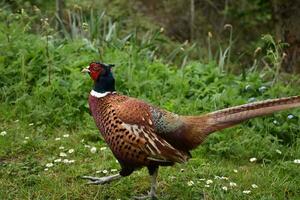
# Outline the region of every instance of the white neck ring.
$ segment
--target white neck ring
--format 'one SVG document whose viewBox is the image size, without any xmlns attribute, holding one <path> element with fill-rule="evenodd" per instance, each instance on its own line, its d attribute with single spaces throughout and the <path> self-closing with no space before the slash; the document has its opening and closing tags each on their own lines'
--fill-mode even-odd
<svg viewBox="0 0 300 200">
<path fill-rule="evenodd" d="M 96 90 L 91 90 L 90 95 L 97 98 L 101 98 L 107 96 L 109 94 L 114 94 L 117 92 L 107 92 L 101 93 L 94 91 Z"/>
</svg>

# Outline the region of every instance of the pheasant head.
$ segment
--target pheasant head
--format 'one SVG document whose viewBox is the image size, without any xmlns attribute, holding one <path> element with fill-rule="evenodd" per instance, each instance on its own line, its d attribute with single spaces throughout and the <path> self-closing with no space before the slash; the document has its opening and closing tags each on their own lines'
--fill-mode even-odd
<svg viewBox="0 0 300 200">
<path fill-rule="evenodd" d="M 84 73 L 89 73 L 90 76 L 93 81 L 94 79 L 95 87 L 94 85 L 94 90 L 97 92 L 110 92 L 115 91 L 115 80 L 111 71 L 111 68 L 115 65 L 111 64 L 107 64 L 98 62 L 93 62 L 88 66 L 81 71 Z"/>
</svg>

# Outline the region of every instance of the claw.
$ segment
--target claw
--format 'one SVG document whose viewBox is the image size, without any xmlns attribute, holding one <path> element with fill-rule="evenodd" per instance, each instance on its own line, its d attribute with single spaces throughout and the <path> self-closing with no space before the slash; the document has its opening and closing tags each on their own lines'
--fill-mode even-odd
<svg viewBox="0 0 300 200">
<path fill-rule="evenodd" d="M 148 192 L 148 195 L 138 196 L 136 196 L 132 197 L 137 200 L 143 200 L 147 199 L 156 200 L 158 199 L 155 193 Z"/>
</svg>

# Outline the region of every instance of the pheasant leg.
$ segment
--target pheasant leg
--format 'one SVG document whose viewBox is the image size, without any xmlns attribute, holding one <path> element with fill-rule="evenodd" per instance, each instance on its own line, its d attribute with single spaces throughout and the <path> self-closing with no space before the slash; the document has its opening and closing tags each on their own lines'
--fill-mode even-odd
<svg viewBox="0 0 300 200">
<path fill-rule="evenodd" d="M 134 197 L 134 199 L 141 200 L 147 199 L 151 199 L 152 200 L 157 199 L 156 191 L 157 189 L 157 182 L 158 168 L 155 168 L 153 172 L 153 173 L 152 175 L 150 171 L 151 179 L 151 188 L 149 193 L 148 191 L 148 195 L 142 196 L 138 196 Z"/>
<path fill-rule="evenodd" d="M 97 185 L 101 184 L 101 185 L 109 183 L 113 181 L 121 178 L 122 176 L 120 174 L 116 174 L 114 175 L 102 177 L 98 177 L 86 176 L 81 177 L 84 179 L 86 179 L 91 180 L 87 183 L 89 184 L 93 184 Z"/>
</svg>

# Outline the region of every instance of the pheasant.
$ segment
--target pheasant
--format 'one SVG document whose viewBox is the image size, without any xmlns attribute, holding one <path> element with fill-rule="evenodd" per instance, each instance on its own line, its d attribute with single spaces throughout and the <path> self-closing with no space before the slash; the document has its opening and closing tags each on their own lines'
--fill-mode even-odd
<svg viewBox="0 0 300 200">
<path fill-rule="evenodd" d="M 151 178 L 151 188 L 148 194 L 137 199 L 156 198 L 157 182 L 156 180 L 159 166 L 170 166 L 176 163 L 185 163 L 192 155 L 188 152 L 194 149 L 203 142 L 208 135 L 214 132 L 233 126 L 251 118 L 269 114 L 278 111 L 298 107 L 300 106 L 300 96 L 296 96 L 263 101 L 242 105 L 221 110 L 198 116 L 183 116 L 175 114 L 159 108 L 137 99 L 122 95 L 116 92 L 115 87 L 115 81 L 111 69 L 113 65 L 96 62 L 92 62 L 88 67 L 83 69 L 82 72 L 87 72 L 94 81 L 94 87 L 89 96 L 89 107 L 95 122 L 105 141 L 108 145 L 119 162 L 121 169 L 118 174 L 99 178 L 90 176 L 85 176 L 82 178 L 89 179 L 89 184 L 104 184 L 131 174 L 135 170 L 139 169 L 143 167 L 147 167 Z"/>
</svg>

